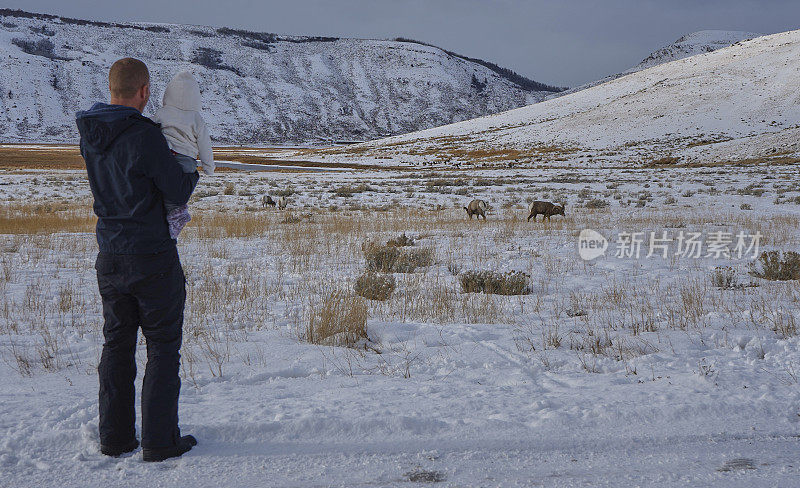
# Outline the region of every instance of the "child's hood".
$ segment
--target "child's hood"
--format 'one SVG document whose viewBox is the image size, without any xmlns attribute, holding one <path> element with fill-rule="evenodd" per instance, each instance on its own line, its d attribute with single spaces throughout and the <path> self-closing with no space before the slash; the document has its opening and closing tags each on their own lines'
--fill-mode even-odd
<svg viewBox="0 0 800 488">
<path fill-rule="evenodd" d="M 189 71 L 181 71 L 169 82 L 164 92 L 163 101 L 163 106 L 171 106 L 186 111 L 195 111 L 199 112 L 201 109 L 201 97 L 199 85 L 192 75 Z"/>
</svg>

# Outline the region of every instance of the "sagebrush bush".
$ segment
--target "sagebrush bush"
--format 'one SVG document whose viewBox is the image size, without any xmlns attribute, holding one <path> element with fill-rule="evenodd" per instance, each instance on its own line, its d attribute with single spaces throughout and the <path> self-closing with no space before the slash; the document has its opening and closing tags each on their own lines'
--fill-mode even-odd
<svg viewBox="0 0 800 488">
<path fill-rule="evenodd" d="M 783 251 L 774 250 L 762 252 L 759 256 L 756 262 L 751 265 L 751 274 L 759 278 L 777 281 L 796 280 L 800 280 L 800 254 L 793 251 Z"/>
<path fill-rule="evenodd" d="M 302 217 L 298 215 L 290 213 L 289 213 L 284 216 L 284 217 L 280 222 L 280 223 L 285 224 L 295 224 L 299 223 L 303 221 Z"/>
<path fill-rule="evenodd" d="M 358 277 L 354 285 L 354 290 L 356 294 L 367 299 L 383 301 L 389 299 L 396 287 L 396 281 L 393 275 L 383 275 L 368 271 Z"/>
<path fill-rule="evenodd" d="M 225 186 L 223 192 L 224 195 L 233 195 L 235 191 L 235 189 L 233 183 L 229 182 L 225 184 Z"/>
<path fill-rule="evenodd" d="M 275 190 L 272 192 L 275 196 L 280 197 L 289 197 L 295 194 L 297 192 L 291 187 L 287 187 L 287 188 Z"/>
<path fill-rule="evenodd" d="M 366 260 L 367 271 L 390 273 L 396 272 L 405 273 L 410 273 L 415 271 L 419 268 L 426 267 L 432 265 L 434 256 L 432 248 L 414 248 L 402 249 L 396 246 L 378 244 L 370 241 L 362 246 L 362 250 Z"/>
<path fill-rule="evenodd" d="M 452 262 L 451 262 L 447 264 L 448 271 L 454 276 L 458 276 L 461 272 L 461 266 L 456 263 Z"/>
<path fill-rule="evenodd" d="M 476 293 L 481 292 L 490 294 L 509 295 L 522 295 L 530 293 L 529 281 L 530 275 L 520 271 L 511 271 L 504 273 L 489 271 L 473 271 L 464 272 L 458 276 L 462 289 L 466 293 Z"/>
<path fill-rule="evenodd" d="M 361 193 L 369 191 L 374 191 L 374 189 L 367 185 L 362 183 L 356 186 L 346 185 L 340 187 L 332 191 L 336 196 L 348 198 L 352 196 L 357 193 Z"/>
<path fill-rule="evenodd" d="M 413 238 L 408 236 L 404 233 L 396 238 L 389 239 L 387 242 L 387 246 L 402 247 L 413 246 L 415 242 Z"/>
<path fill-rule="evenodd" d="M 604 208 L 609 206 L 609 202 L 606 201 L 601 199 L 593 199 L 586 202 L 585 207 L 591 209 L 595 209 Z"/>
<path fill-rule="evenodd" d="M 738 283 L 737 282 L 736 270 L 727 266 L 718 266 L 711 272 L 711 281 L 713 286 L 723 289 L 728 289 L 736 287 Z"/>
<path fill-rule="evenodd" d="M 667 156 L 661 158 L 655 159 L 650 162 L 650 164 L 655 165 L 673 165 L 678 163 L 681 157 Z"/>
<path fill-rule="evenodd" d="M 750 183 L 746 188 L 736 190 L 738 194 L 745 195 L 749 195 L 753 196 L 760 197 L 768 190 L 762 188 L 756 183 Z"/>
<path fill-rule="evenodd" d="M 366 262 L 366 266 L 369 271 L 389 272 L 393 272 L 395 266 L 400 254 L 400 249 L 393 246 L 386 246 L 370 242 L 362 245 L 362 249 Z"/>
<path fill-rule="evenodd" d="M 352 296 L 340 291 L 329 293 L 321 302 L 311 309 L 306 327 L 302 334 L 302 339 L 310 343 L 324 345 L 354 347 L 364 340 L 368 340 L 367 327 L 367 307 L 362 298 Z"/>
<path fill-rule="evenodd" d="M 428 247 L 423 248 L 407 249 L 402 251 L 396 264 L 396 271 L 399 272 L 406 273 L 413 272 L 420 268 L 431 266 L 434 262 L 434 256 L 433 249 Z"/>
</svg>

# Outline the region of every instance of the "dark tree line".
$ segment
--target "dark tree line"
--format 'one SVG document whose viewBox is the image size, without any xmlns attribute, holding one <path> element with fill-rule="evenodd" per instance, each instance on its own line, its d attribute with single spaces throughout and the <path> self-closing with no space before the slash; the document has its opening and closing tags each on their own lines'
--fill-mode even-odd
<svg viewBox="0 0 800 488">
<path fill-rule="evenodd" d="M 401 42 L 413 43 L 438 49 L 451 56 L 461 59 L 479 64 L 489 69 L 527 91 L 537 91 L 560 92 L 569 89 L 564 87 L 557 87 L 541 83 L 523 76 L 509 69 L 501 67 L 493 63 L 477 58 L 473 58 L 449 51 L 428 43 L 411 39 L 399 37 L 394 39 L 394 41 Z"/>
<path fill-rule="evenodd" d="M 224 64 L 222 60 L 222 52 L 215 49 L 200 46 L 194 54 L 190 61 L 190 62 L 212 69 L 230 71 L 242 77 L 241 73 L 237 68 Z"/>
</svg>

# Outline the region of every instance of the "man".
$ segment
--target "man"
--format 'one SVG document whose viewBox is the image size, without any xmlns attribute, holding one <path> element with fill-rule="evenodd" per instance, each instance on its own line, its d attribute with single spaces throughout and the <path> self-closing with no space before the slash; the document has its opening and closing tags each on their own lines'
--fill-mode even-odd
<svg viewBox="0 0 800 488">
<path fill-rule="evenodd" d="M 198 172 L 184 173 L 170 151 L 158 125 L 141 114 L 150 96 L 149 71 L 144 63 L 131 57 L 115 61 L 109 73 L 110 104 L 96 103 L 90 110 L 77 113 L 77 125 L 81 136 L 80 149 L 85 162 L 98 220 L 96 230 L 99 252 L 95 266 L 103 307 L 105 341 L 99 366 L 99 428 L 101 451 L 105 455 L 118 456 L 135 450 L 139 444 L 135 432 L 135 352 L 138 328 L 142 329 L 147 344 L 147 362 L 142 389 L 142 443 L 144 461 L 159 461 L 180 456 L 197 444 L 193 436 L 180 436 L 178 424 L 179 364 L 185 297 L 185 279 L 174 240 L 170 238 L 163 200 L 186 204 L 199 178 Z"/>
</svg>

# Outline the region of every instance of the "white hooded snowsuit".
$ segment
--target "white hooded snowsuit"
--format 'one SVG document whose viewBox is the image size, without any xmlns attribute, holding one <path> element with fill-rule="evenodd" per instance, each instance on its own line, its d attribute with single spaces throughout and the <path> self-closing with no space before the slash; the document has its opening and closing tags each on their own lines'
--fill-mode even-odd
<svg viewBox="0 0 800 488">
<path fill-rule="evenodd" d="M 177 153 L 185 155 L 195 159 L 200 159 L 203 172 L 208 175 L 213 175 L 215 167 L 210 137 L 205 123 L 200 113 L 201 107 L 201 97 L 199 85 L 190 72 L 182 71 L 175 76 L 167 85 L 163 98 L 163 106 L 157 112 L 153 120 L 161 124 L 163 133 L 171 149 Z"/>
</svg>

